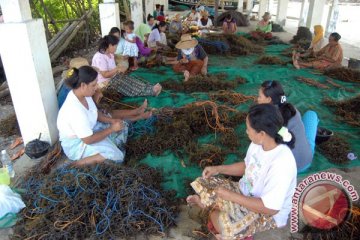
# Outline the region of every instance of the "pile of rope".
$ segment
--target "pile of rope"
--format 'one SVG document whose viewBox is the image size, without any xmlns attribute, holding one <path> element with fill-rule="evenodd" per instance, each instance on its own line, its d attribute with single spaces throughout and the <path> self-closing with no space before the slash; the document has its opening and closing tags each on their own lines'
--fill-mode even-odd
<svg viewBox="0 0 360 240">
<path fill-rule="evenodd" d="M 287 63 L 282 60 L 278 57 L 274 56 L 262 56 L 254 63 L 258 64 L 269 65 L 286 65 Z"/>
<path fill-rule="evenodd" d="M 201 101 L 192 103 L 180 108 L 166 108 L 162 109 L 156 114 L 157 120 L 154 125 L 156 130 L 152 133 L 130 138 L 127 144 L 127 161 L 131 164 L 135 164 L 149 153 L 158 156 L 169 150 L 184 156 L 188 156 L 188 152 L 185 151 L 186 147 L 196 142 L 199 137 L 211 134 L 224 134 L 225 132 L 232 131 L 234 127 L 244 122 L 246 118 L 246 114 L 229 107 L 222 105 L 218 105 L 214 102 L 210 101 Z M 232 142 L 223 142 L 225 148 L 234 148 Z M 228 144 L 232 146 L 229 147 L 225 146 Z M 200 161 L 203 159 L 196 159 Z"/>
<path fill-rule="evenodd" d="M 331 107 L 335 108 L 335 114 L 343 118 L 345 122 L 351 125 L 358 127 L 360 127 L 360 120 L 359 122 L 360 116 L 360 95 L 359 95 L 355 97 L 347 100 L 341 101 L 335 101 L 328 98 L 325 98 L 323 101 L 324 104 Z"/>
<path fill-rule="evenodd" d="M 232 105 L 237 105 L 242 104 L 250 100 L 255 101 L 256 97 L 255 96 L 251 96 L 243 95 L 243 94 L 232 91 L 231 91 L 222 90 L 217 92 L 209 94 L 211 100 L 214 101 L 219 101 L 224 103 L 228 103 Z"/>
<path fill-rule="evenodd" d="M 256 54 L 260 54 L 264 52 L 264 47 L 254 43 L 245 37 L 232 34 L 207 34 L 205 38 L 199 39 L 199 42 L 206 52 L 210 54 L 219 54 L 234 55 L 236 56 L 241 55 Z"/>
<path fill-rule="evenodd" d="M 326 75 L 332 78 L 347 82 L 351 82 L 360 83 L 360 71 L 344 67 L 340 67 L 342 68 L 336 68 L 325 70 L 324 75 Z"/>
<path fill-rule="evenodd" d="M 18 124 L 17 119 L 15 114 L 12 114 L 0 121 L 0 136 L 5 137 L 9 137 L 15 135 L 19 135 L 20 133 L 20 129 Z"/>
<path fill-rule="evenodd" d="M 350 147 L 349 143 L 345 140 L 345 138 L 338 136 L 332 136 L 329 140 L 322 143 L 317 146 L 320 153 L 324 155 L 330 162 L 337 164 L 345 164 L 349 162 L 347 158 L 347 156 L 350 152 Z"/>
<path fill-rule="evenodd" d="M 197 75 L 192 77 L 186 82 L 178 82 L 171 79 L 165 81 L 160 83 L 164 89 L 176 91 L 189 93 L 194 92 L 205 92 L 223 90 L 232 89 L 236 88 L 240 84 L 247 82 L 244 78 L 238 77 L 233 81 L 228 81 L 228 75 L 225 73 L 220 73 L 218 74 L 214 74 L 203 76 L 205 75 Z"/>
<path fill-rule="evenodd" d="M 125 167 L 114 163 L 109 163 L 81 168 L 62 168 L 47 176 L 36 174 L 30 174 L 22 187 L 27 190 L 23 198 L 27 207 L 22 210 L 21 214 L 22 218 L 17 224 L 14 229 L 13 239 L 112 239 L 121 237 L 127 239 L 140 233 L 164 235 L 169 228 L 175 225 L 175 219 L 178 213 L 178 203 L 174 199 L 174 193 L 162 190 L 161 185 L 163 179 L 159 172 L 143 165 L 136 168 Z"/>
<path fill-rule="evenodd" d="M 302 82 L 311 86 L 313 86 L 323 89 L 330 89 L 330 87 L 324 84 L 320 83 L 317 81 L 310 78 L 302 77 L 300 76 L 295 78 L 300 82 Z"/>
</svg>

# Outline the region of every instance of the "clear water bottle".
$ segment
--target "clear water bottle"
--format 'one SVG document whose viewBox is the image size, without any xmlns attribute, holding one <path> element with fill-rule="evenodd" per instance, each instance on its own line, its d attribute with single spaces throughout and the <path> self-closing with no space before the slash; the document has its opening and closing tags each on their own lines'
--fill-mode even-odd
<svg viewBox="0 0 360 240">
<path fill-rule="evenodd" d="M 6 151 L 7 150 L 2 150 L 1 155 L 1 160 L 3 167 L 7 169 L 10 177 L 13 178 L 15 175 L 15 173 L 12 162 L 9 156 Z"/>
</svg>

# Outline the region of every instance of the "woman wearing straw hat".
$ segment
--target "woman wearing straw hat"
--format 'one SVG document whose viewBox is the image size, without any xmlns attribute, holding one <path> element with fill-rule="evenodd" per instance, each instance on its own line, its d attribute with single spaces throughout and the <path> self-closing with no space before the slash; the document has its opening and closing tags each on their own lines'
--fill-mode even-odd
<svg viewBox="0 0 360 240">
<path fill-rule="evenodd" d="M 209 31 L 213 26 L 212 20 L 209 17 L 209 13 L 206 11 L 202 11 L 201 14 L 202 18 L 198 20 L 198 24 L 197 24 L 200 30 L 201 34 L 209 33 Z"/>
<path fill-rule="evenodd" d="M 271 17 L 270 13 L 266 11 L 262 17 L 262 20 L 258 22 L 257 26 L 255 31 L 251 32 L 251 36 L 256 39 L 261 39 L 259 38 L 267 39 L 271 39 L 272 37 L 271 30 L 272 32 L 272 25 L 270 21 Z"/>
<path fill-rule="evenodd" d="M 181 36 L 181 40 L 176 44 L 176 48 L 179 49 L 178 56 L 178 62 L 173 67 L 174 72 L 183 72 L 185 77 L 184 82 L 188 81 L 190 77 L 200 74 L 206 75 L 207 73 L 208 57 L 206 53 L 203 48 L 199 45 L 197 40 L 192 38 L 190 34 L 185 34 Z"/>
</svg>

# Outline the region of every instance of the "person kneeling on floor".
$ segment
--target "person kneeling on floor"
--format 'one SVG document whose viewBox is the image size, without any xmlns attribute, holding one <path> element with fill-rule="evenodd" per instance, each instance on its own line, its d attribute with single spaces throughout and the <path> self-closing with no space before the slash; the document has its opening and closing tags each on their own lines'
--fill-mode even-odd
<svg viewBox="0 0 360 240">
<path fill-rule="evenodd" d="M 184 81 L 188 81 L 190 77 L 200 74 L 206 75 L 207 73 L 208 57 L 204 49 L 199 45 L 197 40 L 192 38 L 190 34 L 185 34 L 181 36 L 181 40 L 176 44 L 176 48 L 179 49 L 178 54 L 178 63 L 173 66 L 173 70 L 176 72 L 183 72 L 185 77 Z"/>
</svg>

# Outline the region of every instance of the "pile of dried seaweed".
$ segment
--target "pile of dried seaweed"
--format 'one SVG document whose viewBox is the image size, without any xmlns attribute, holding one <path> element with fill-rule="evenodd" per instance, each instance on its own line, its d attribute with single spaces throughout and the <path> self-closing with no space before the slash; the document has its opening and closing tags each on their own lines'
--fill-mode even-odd
<svg viewBox="0 0 360 240">
<path fill-rule="evenodd" d="M 193 142 L 187 145 L 184 150 L 188 154 L 190 163 L 197 164 L 202 168 L 204 168 L 207 166 L 213 166 L 222 165 L 225 160 L 225 159 L 227 152 L 220 147 L 215 145 L 209 144 L 205 144 L 199 145 Z"/>
<path fill-rule="evenodd" d="M 344 67 L 340 67 L 342 68 L 335 68 L 329 69 L 324 72 L 324 75 L 326 75 L 332 78 L 347 82 L 351 82 L 360 83 L 360 71 Z"/>
<path fill-rule="evenodd" d="M 6 118 L 0 121 L 0 136 L 7 137 L 9 137 L 15 135 L 20 135 L 20 131 L 16 116 L 17 115 L 14 114 L 10 115 Z"/>
<path fill-rule="evenodd" d="M 250 100 L 254 101 L 256 99 L 255 96 L 251 96 L 243 95 L 243 94 L 232 91 L 231 91 L 222 90 L 217 92 L 209 94 L 210 99 L 213 101 L 219 101 L 224 103 L 228 103 L 232 105 L 238 105 L 246 102 Z"/>
<path fill-rule="evenodd" d="M 347 156 L 350 152 L 351 149 L 349 144 L 348 143 L 345 138 L 338 136 L 333 135 L 329 140 L 317 145 L 317 148 L 321 154 L 322 153 L 330 162 L 337 164 L 345 164 L 349 162 Z"/>
<path fill-rule="evenodd" d="M 179 154 L 183 156 L 190 154 L 186 151 L 187 147 L 194 144 L 199 137 L 214 133 L 221 134 L 227 134 L 228 131 L 233 131 L 233 128 L 244 122 L 246 118 L 246 114 L 235 110 L 229 107 L 223 105 L 219 105 L 210 101 L 204 101 L 190 104 L 180 108 L 170 109 L 162 109 L 157 116 L 158 120 L 155 124 L 156 131 L 154 133 L 130 139 L 127 144 L 127 161 L 134 163 L 142 159 L 148 154 L 159 155 L 163 154 L 167 149 Z M 236 148 L 236 143 L 223 140 L 221 145 L 227 149 L 232 149 Z M 227 139 L 233 139 L 235 136 L 223 136 Z M 202 161 L 201 157 L 196 161 Z M 220 156 L 224 152 L 219 152 Z M 205 164 L 211 164 L 209 161 Z"/>
<path fill-rule="evenodd" d="M 217 74 L 213 74 L 204 76 L 203 75 L 199 75 L 192 77 L 186 82 L 182 82 L 180 83 L 176 81 L 170 79 L 160 83 L 165 90 L 170 90 L 190 93 L 193 92 L 205 92 L 222 90 L 235 89 L 239 84 L 243 84 L 247 81 L 243 78 L 239 77 L 232 81 L 228 81 L 228 75 L 224 73 Z"/>
<path fill-rule="evenodd" d="M 176 193 L 162 190 L 161 185 L 163 178 L 159 172 L 151 168 L 143 166 L 132 168 L 109 162 L 110 163 L 80 168 L 61 168 L 49 175 L 29 174 L 22 187 L 26 189 L 23 199 L 27 207 L 21 211 L 21 219 L 14 228 L 12 239 L 112 239 L 133 237 L 141 233 L 148 235 L 153 234 L 165 234 L 169 228 L 175 225 L 175 219 L 178 213 L 178 201 L 174 199 Z"/>
<path fill-rule="evenodd" d="M 290 42 L 290 43 L 299 45 L 301 48 L 305 49 L 305 50 L 309 48 L 312 40 L 312 34 L 309 28 L 301 26 L 302 27 L 299 27 L 296 34 Z"/>
<path fill-rule="evenodd" d="M 233 34 L 209 34 L 203 39 L 199 39 L 199 42 L 206 52 L 210 54 L 217 54 L 238 55 L 259 54 L 264 52 L 264 47 L 254 43 L 248 39 L 242 36 L 238 36 Z"/>
<path fill-rule="evenodd" d="M 358 240 L 360 235 L 360 203 L 358 202 L 352 206 L 351 209 L 348 209 L 349 215 L 343 222 L 336 226 L 330 229 L 322 230 L 308 226 L 305 227 L 301 232 L 303 235 L 303 239 L 310 240 L 323 240 L 327 239 L 350 240 Z"/>
<path fill-rule="evenodd" d="M 335 108 L 335 114 L 343 118 L 345 122 L 351 125 L 355 126 L 360 127 L 360 95 L 359 95 L 355 97 L 347 100 L 341 101 L 335 101 L 327 98 L 323 100 L 323 103 L 328 106 Z"/>
<path fill-rule="evenodd" d="M 278 57 L 274 56 L 264 56 L 260 57 L 255 63 L 257 64 L 270 65 L 277 65 L 275 64 L 282 65 L 286 65 L 287 63 L 282 60 Z"/>
<path fill-rule="evenodd" d="M 311 86 L 313 86 L 324 89 L 330 89 L 330 87 L 324 84 L 320 83 L 317 81 L 310 78 L 307 78 L 299 76 L 300 77 L 296 77 L 296 79 L 300 82 L 302 82 Z"/>
</svg>

